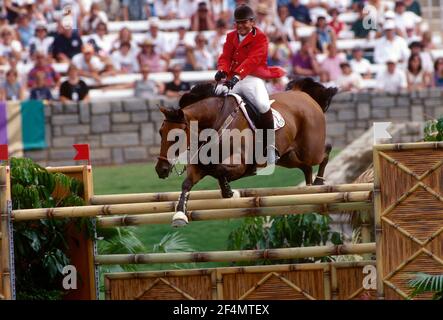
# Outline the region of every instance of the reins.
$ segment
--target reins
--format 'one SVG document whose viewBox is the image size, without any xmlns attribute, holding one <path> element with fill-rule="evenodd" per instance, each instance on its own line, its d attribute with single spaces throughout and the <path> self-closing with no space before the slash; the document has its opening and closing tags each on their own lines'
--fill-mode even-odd
<svg viewBox="0 0 443 320">
<path fill-rule="evenodd" d="M 225 119 L 220 127 L 217 131 L 218 142 L 220 140 L 221 136 L 224 129 L 228 128 L 236 118 L 237 114 L 240 109 L 240 106 L 236 98 L 236 105 L 232 111 Z M 174 170 L 179 177 L 186 171 L 186 164 L 181 171 L 178 171 L 176 167 L 179 157 L 175 157 L 171 163 L 168 158 L 163 156 L 156 157 L 160 160 L 167 161 L 171 166 L 171 171 Z M 189 159 L 188 163 L 191 163 L 194 159 L 196 155 L 198 155 L 202 147 L 206 145 L 206 142 L 200 145 L 196 153 Z M 219 113 L 221 117 L 226 106 L 226 102 L 228 95 L 227 93 L 224 97 L 222 107 Z M 185 130 L 188 126 L 186 122 L 182 121 L 166 119 L 164 121 L 172 123 L 185 124 Z M 187 152 L 189 156 L 190 148 L 191 147 L 187 146 Z M 215 87 L 217 87 L 218 81 Z"/>
</svg>

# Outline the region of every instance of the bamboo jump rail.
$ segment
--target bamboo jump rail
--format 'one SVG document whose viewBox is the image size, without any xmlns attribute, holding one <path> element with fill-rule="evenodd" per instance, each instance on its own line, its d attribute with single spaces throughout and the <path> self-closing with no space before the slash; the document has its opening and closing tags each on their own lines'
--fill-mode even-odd
<svg viewBox="0 0 443 320">
<path fill-rule="evenodd" d="M 362 191 L 373 191 L 373 183 L 362 183 L 360 184 L 324 185 L 318 186 L 285 187 L 277 188 L 258 188 L 236 189 L 240 194 L 241 197 L 258 197 L 269 196 L 288 195 L 303 194 L 343 192 Z M 145 193 L 122 194 L 100 195 L 93 196 L 91 199 L 91 204 L 96 205 L 134 203 L 159 202 L 164 201 L 174 201 L 178 199 L 181 191 L 175 192 Z M 220 190 L 204 190 L 200 191 L 191 191 L 189 200 L 219 199 L 223 199 Z"/>
<path fill-rule="evenodd" d="M 247 208 L 298 205 L 307 204 L 328 204 L 333 203 L 356 202 L 372 201 L 372 191 L 358 191 L 354 192 L 342 192 L 319 194 L 306 194 L 256 197 L 238 198 L 220 199 L 216 201 L 206 200 L 190 200 L 188 203 L 188 210 L 228 209 L 239 208 Z M 12 211 L 12 217 L 14 221 L 32 220 L 50 218 L 60 218 L 91 217 L 105 215 L 138 214 L 168 212 L 174 211 L 178 201 L 168 201 L 164 202 L 138 203 L 125 204 L 103 205 L 97 205 L 74 207 L 45 208 L 16 210 Z"/>
<path fill-rule="evenodd" d="M 388 144 L 374 145 L 374 150 L 384 151 L 389 150 L 406 150 L 427 149 L 443 149 L 443 142 L 441 141 L 437 141 L 435 142 L 420 142 L 406 143 Z"/>
<path fill-rule="evenodd" d="M 366 243 L 364 244 L 351 244 L 308 247 L 286 248 L 259 250 L 216 251 L 202 252 L 185 252 L 163 253 L 137 254 L 124 254 L 102 255 L 96 256 L 95 261 L 96 265 L 130 264 L 176 263 L 207 262 L 221 262 L 244 261 L 287 259 L 314 257 L 321 257 L 331 255 L 340 255 L 355 254 L 374 253 L 376 249 L 376 243 Z"/>
<path fill-rule="evenodd" d="M 80 166 L 64 166 L 48 167 L 44 168 L 49 172 L 53 172 L 54 173 L 58 172 L 69 173 L 73 173 L 82 172 L 84 166 L 82 165 L 78 165 Z"/>
<path fill-rule="evenodd" d="M 351 202 L 347 203 L 343 203 L 319 205 L 299 205 L 289 206 L 267 207 L 255 208 L 233 209 L 221 209 L 187 211 L 188 221 L 199 221 L 218 220 L 236 218 L 267 216 L 274 216 L 289 215 L 311 213 L 327 214 L 330 212 L 359 210 L 368 210 L 373 207 L 372 203 L 366 202 Z M 104 228 L 110 227 L 131 226 L 153 224 L 169 224 L 175 212 L 169 212 L 167 213 L 155 213 L 149 214 L 129 215 L 110 217 L 99 217 L 97 220 L 97 226 Z"/>
</svg>

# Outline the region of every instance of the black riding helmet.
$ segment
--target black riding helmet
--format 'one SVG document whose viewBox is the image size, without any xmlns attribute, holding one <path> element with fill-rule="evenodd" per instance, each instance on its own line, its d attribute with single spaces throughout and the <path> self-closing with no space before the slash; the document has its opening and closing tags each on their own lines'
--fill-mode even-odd
<svg viewBox="0 0 443 320">
<path fill-rule="evenodd" d="M 247 5 L 244 4 L 239 6 L 235 9 L 234 15 L 235 21 L 242 21 L 251 20 L 255 19 L 255 15 L 252 9 Z"/>
</svg>

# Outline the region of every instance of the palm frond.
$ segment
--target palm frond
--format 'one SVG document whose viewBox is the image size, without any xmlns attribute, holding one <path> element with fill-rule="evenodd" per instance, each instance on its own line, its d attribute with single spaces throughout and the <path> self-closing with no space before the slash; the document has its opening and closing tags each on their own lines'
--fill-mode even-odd
<svg viewBox="0 0 443 320">
<path fill-rule="evenodd" d="M 421 273 L 417 273 L 415 278 L 409 281 L 409 285 L 414 289 L 410 296 L 411 298 L 416 296 L 419 294 L 427 292 L 434 292 L 434 299 L 443 299 L 443 274 L 437 275 L 433 275 L 420 272 Z"/>
<path fill-rule="evenodd" d="M 159 243 L 155 244 L 152 251 L 157 253 L 178 252 L 187 252 L 194 251 L 190 245 L 183 236 L 177 232 L 172 233 L 168 233 L 161 239 Z"/>
</svg>

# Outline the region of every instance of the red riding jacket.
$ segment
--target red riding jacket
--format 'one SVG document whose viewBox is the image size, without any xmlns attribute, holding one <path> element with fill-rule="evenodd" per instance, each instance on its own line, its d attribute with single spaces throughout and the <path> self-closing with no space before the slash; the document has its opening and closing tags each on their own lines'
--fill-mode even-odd
<svg viewBox="0 0 443 320">
<path fill-rule="evenodd" d="M 218 61 L 218 70 L 225 71 L 228 75 L 228 79 L 237 74 L 242 79 L 249 75 L 255 76 L 259 78 L 266 79 L 278 78 L 284 76 L 286 71 L 279 67 L 267 67 L 268 45 L 268 41 L 266 35 L 261 31 L 255 27 L 240 43 L 238 34 L 236 30 L 228 33 L 223 49 L 223 51 Z"/>
</svg>

